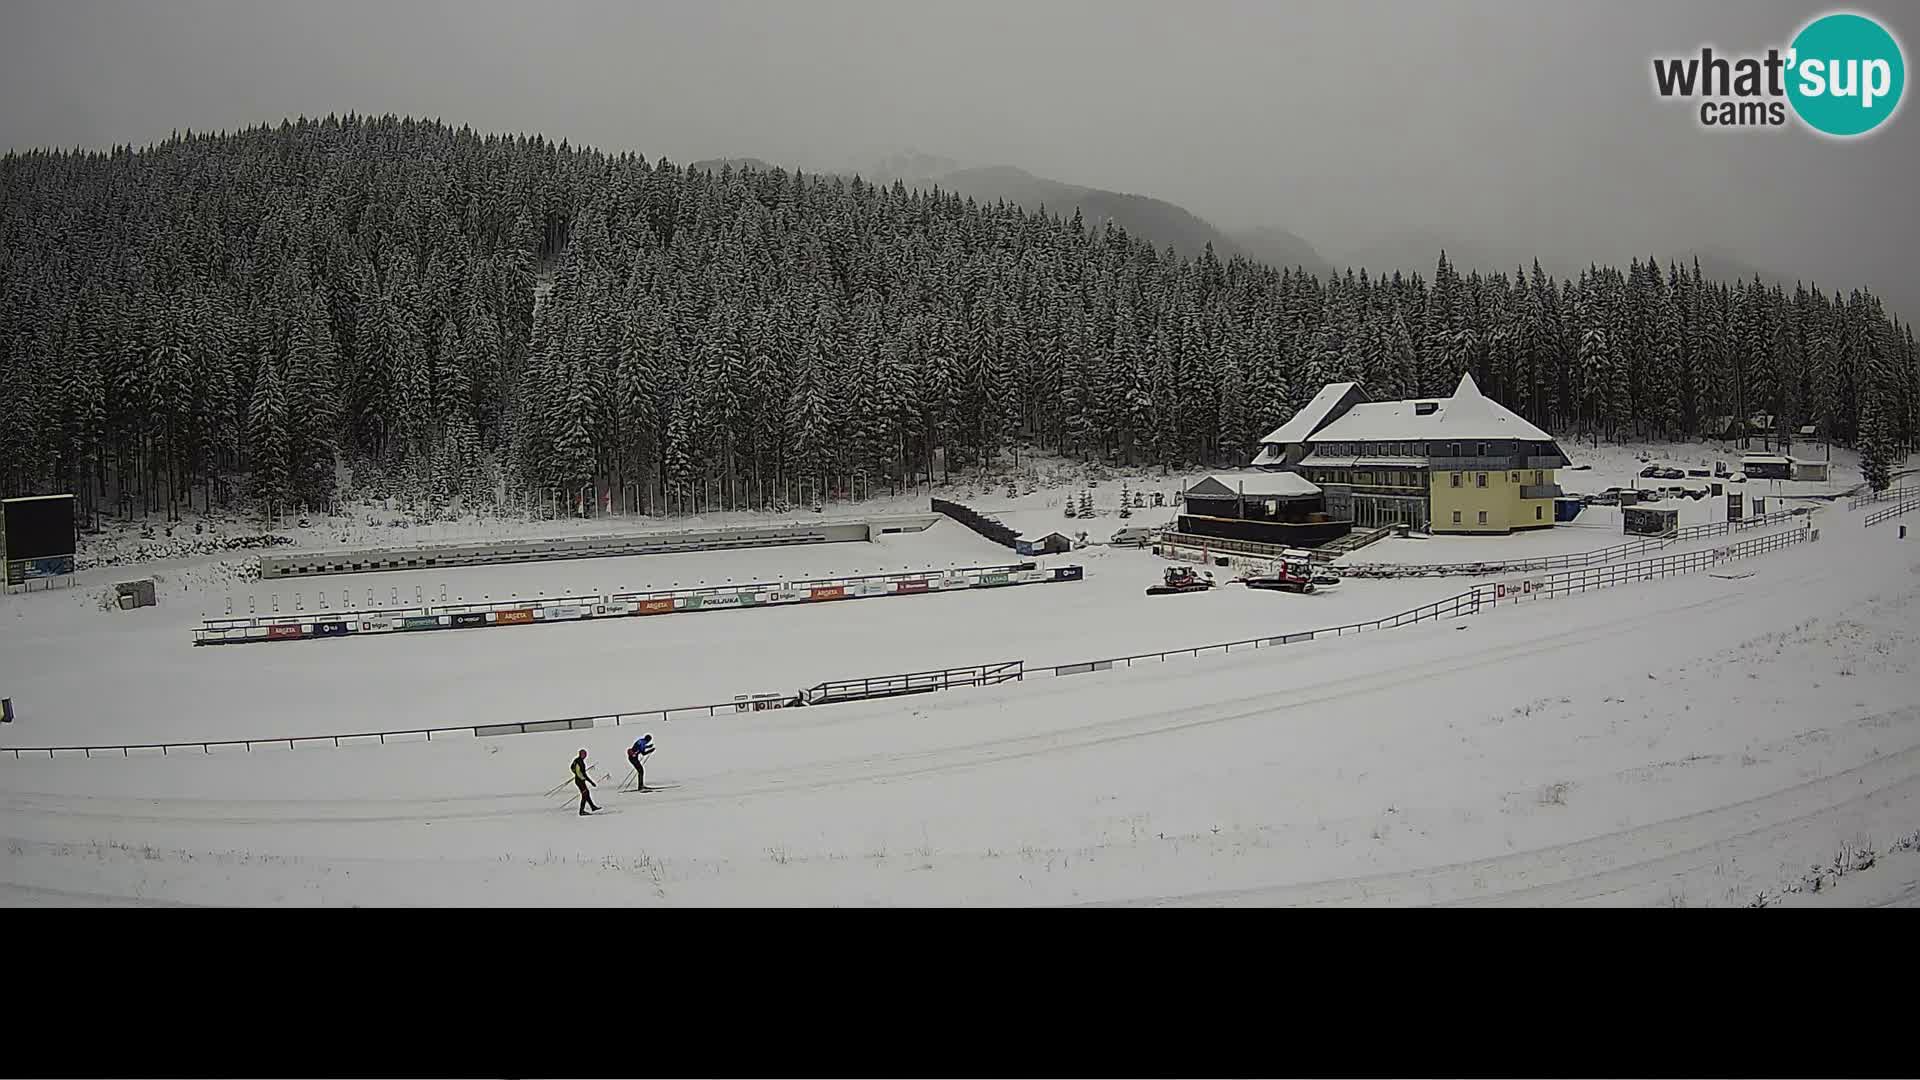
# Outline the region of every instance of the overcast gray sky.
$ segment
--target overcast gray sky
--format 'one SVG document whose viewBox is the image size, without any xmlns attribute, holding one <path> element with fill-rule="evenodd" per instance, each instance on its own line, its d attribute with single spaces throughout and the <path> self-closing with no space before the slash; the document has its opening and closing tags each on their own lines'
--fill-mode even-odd
<svg viewBox="0 0 1920 1080">
<path fill-rule="evenodd" d="M 1910 315 L 1920 312 L 1912 255 L 1920 241 L 1920 117 L 1910 103 L 1876 136 L 1842 144 L 1800 130 L 1704 131 L 1690 107 L 1653 98 L 1650 57 L 1781 45 L 1825 5 L 1764 0 L 1568 3 L 1551 0 L 1066 2 L 1062 0 L 589 2 L 557 0 L 10 0 L 0 14 L 0 143 L 10 146 L 144 144 L 177 129 L 219 129 L 346 110 L 435 116 L 480 130 L 523 131 L 656 157 L 756 156 L 809 169 L 846 169 L 908 146 L 973 164 L 1012 164 L 1055 179 L 1170 198 L 1226 228 L 1275 223 L 1299 233 L 1335 259 L 1377 234 L 1412 227 L 1470 236 L 1488 248 L 1624 263 L 1628 255 L 1701 246 L 1831 286 L 1870 285 Z M 1920 34 L 1920 4 L 1862 6 L 1903 38 L 1910 66 Z"/>
</svg>

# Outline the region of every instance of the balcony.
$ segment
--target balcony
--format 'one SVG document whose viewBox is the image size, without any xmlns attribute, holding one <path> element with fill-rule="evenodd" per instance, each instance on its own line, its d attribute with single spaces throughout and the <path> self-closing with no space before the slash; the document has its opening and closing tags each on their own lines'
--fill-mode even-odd
<svg viewBox="0 0 1920 1080">
<path fill-rule="evenodd" d="M 1564 468 L 1570 463 L 1565 457 L 1557 455 L 1549 455 L 1545 456 L 1529 456 L 1525 458 L 1524 468 L 1532 470 L 1543 470 Z"/>
<path fill-rule="evenodd" d="M 1550 499 L 1563 497 L 1564 493 L 1560 485 L 1556 483 L 1549 484 L 1523 485 L 1520 490 L 1520 498 L 1525 499 Z"/>
<path fill-rule="evenodd" d="M 1503 472 L 1517 470 L 1523 467 L 1519 463 L 1522 459 L 1516 455 L 1503 455 L 1482 457 L 1436 457 L 1429 460 L 1429 469 L 1436 472 Z"/>
</svg>

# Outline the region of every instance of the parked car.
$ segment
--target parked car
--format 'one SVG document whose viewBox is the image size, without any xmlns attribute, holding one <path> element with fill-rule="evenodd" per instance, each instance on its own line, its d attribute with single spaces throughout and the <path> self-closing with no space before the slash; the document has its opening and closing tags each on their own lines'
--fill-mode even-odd
<svg viewBox="0 0 1920 1080">
<path fill-rule="evenodd" d="M 1657 475 L 1663 479 L 1684 479 L 1686 474 L 1682 470 L 1668 467 L 1661 470 Z"/>
<path fill-rule="evenodd" d="M 1110 544 L 1118 546 L 1143 546 L 1152 542 L 1161 530 L 1155 528 L 1140 526 L 1122 527 L 1111 536 Z"/>
<path fill-rule="evenodd" d="M 1661 468 L 1656 465 L 1648 465 L 1639 472 L 1639 476 L 1643 478 L 1655 478 L 1661 475 Z"/>
</svg>

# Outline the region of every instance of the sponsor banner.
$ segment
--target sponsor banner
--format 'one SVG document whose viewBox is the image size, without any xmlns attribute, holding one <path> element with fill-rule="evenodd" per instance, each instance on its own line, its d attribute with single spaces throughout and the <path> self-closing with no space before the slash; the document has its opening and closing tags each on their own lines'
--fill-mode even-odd
<svg viewBox="0 0 1920 1080">
<path fill-rule="evenodd" d="M 278 640 L 297 639 L 303 636 L 302 628 L 297 624 L 278 624 L 267 627 L 267 639 L 272 640 Z"/>
<path fill-rule="evenodd" d="M 315 636 L 337 636 L 344 635 L 350 632 L 351 628 L 348 623 L 340 621 L 316 622 L 313 629 Z"/>
<path fill-rule="evenodd" d="M 736 695 L 734 699 L 736 712 L 757 711 L 784 708 L 788 700 L 785 695 L 773 694 L 753 694 L 751 695 Z"/>
<path fill-rule="evenodd" d="M 674 610 L 675 604 L 673 598 L 642 599 L 636 603 L 635 610 L 637 614 L 646 615 L 669 613 Z"/>
<path fill-rule="evenodd" d="M 961 576 L 950 576 L 939 579 L 935 587 L 943 589 L 967 589 L 974 585 L 974 580 Z"/>
<path fill-rule="evenodd" d="M 779 590 L 769 594 L 769 603 L 787 603 L 808 599 L 808 594 L 793 590 Z"/>
<path fill-rule="evenodd" d="M 744 607 L 758 605 L 764 603 L 764 599 L 761 594 L 751 593 L 734 594 L 737 605 Z"/>
<path fill-rule="evenodd" d="M 844 586 L 831 586 L 811 589 L 807 599 L 816 601 L 840 599 L 846 597 L 846 590 Z"/>
<path fill-rule="evenodd" d="M 1075 565 L 1073 566 L 1057 567 L 1052 570 L 1053 577 L 1055 581 L 1076 580 L 1081 580 L 1083 576 L 1083 567 Z"/>
<path fill-rule="evenodd" d="M 1495 599 L 1513 602 L 1532 598 L 1538 586 L 1532 579 L 1517 579 L 1506 582 L 1495 583 Z"/>
<path fill-rule="evenodd" d="M 1039 570 L 1029 570 L 1016 573 L 1013 577 L 1017 583 L 1033 583 L 1050 580 L 1052 576 L 1050 572 Z"/>
<path fill-rule="evenodd" d="M 385 616 L 375 616 L 361 620 L 360 629 L 364 632 L 382 632 L 394 629 L 394 620 Z"/>
<path fill-rule="evenodd" d="M 709 598 L 701 595 L 692 595 L 675 598 L 675 604 L 676 610 L 699 610 L 708 605 Z"/>
<path fill-rule="evenodd" d="M 538 610 L 537 617 L 548 620 L 568 620 L 581 618 L 585 613 L 585 609 L 579 605 L 557 605 L 543 608 Z"/>
<path fill-rule="evenodd" d="M 890 584 L 883 582 L 862 582 L 857 585 L 857 595 L 867 597 L 887 595 L 891 592 Z"/>
<path fill-rule="evenodd" d="M 926 592 L 929 588 L 929 582 L 923 579 L 897 581 L 893 583 L 893 592 L 900 594 Z"/>
<path fill-rule="evenodd" d="M 455 627 L 469 627 L 486 625 L 487 620 L 485 612 L 462 612 L 451 615 L 451 625 Z"/>
<path fill-rule="evenodd" d="M 8 564 L 9 584 L 20 585 L 29 580 L 74 574 L 75 570 L 74 556 L 54 556 L 14 561 Z"/>
<path fill-rule="evenodd" d="M 1009 584 L 1009 575 L 1005 573 L 982 574 L 978 581 L 979 587 L 988 587 Z"/>
<path fill-rule="evenodd" d="M 513 609 L 495 612 L 495 624 L 508 624 L 531 623 L 535 617 L 533 609 Z"/>
<path fill-rule="evenodd" d="M 435 629 L 443 625 L 441 617 L 428 615 L 430 616 L 413 616 L 403 617 L 399 623 L 399 630 L 410 630 Z"/>
<path fill-rule="evenodd" d="M 740 606 L 743 602 L 743 597 L 751 595 L 734 593 L 732 594 L 707 594 L 700 597 L 689 599 L 698 599 L 701 607 L 709 608 L 720 607 L 733 607 Z"/>
</svg>

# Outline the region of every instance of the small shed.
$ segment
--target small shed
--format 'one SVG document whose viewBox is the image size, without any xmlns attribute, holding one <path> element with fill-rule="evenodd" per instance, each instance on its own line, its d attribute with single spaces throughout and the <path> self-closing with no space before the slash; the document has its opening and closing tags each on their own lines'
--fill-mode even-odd
<svg viewBox="0 0 1920 1080">
<path fill-rule="evenodd" d="M 1781 455 L 1751 454 L 1742 457 L 1742 470 L 1748 479 L 1766 479 L 1789 480 L 1793 479 L 1794 463 L 1792 459 Z"/>
<path fill-rule="evenodd" d="M 1625 534 L 1643 536 L 1663 536 L 1677 529 L 1679 511 L 1674 508 L 1635 506 L 1622 509 L 1623 530 Z"/>
<path fill-rule="evenodd" d="M 1027 555 L 1038 555 L 1067 552 L 1072 549 L 1072 538 L 1063 533 L 1055 531 L 1036 535 L 1022 535 L 1016 539 L 1015 549 L 1018 554 Z"/>
<path fill-rule="evenodd" d="M 156 606 L 155 582 L 151 579 L 143 579 L 136 581 L 117 583 L 115 587 L 116 593 L 116 603 L 119 608 L 125 610 L 141 607 Z"/>
<path fill-rule="evenodd" d="M 1792 465 L 1792 479 L 1797 481 L 1828 482 L 1830 478 L 1830 463 L 1823 461 L 1806 461 L 1794 459 Z"/>
</svg>

